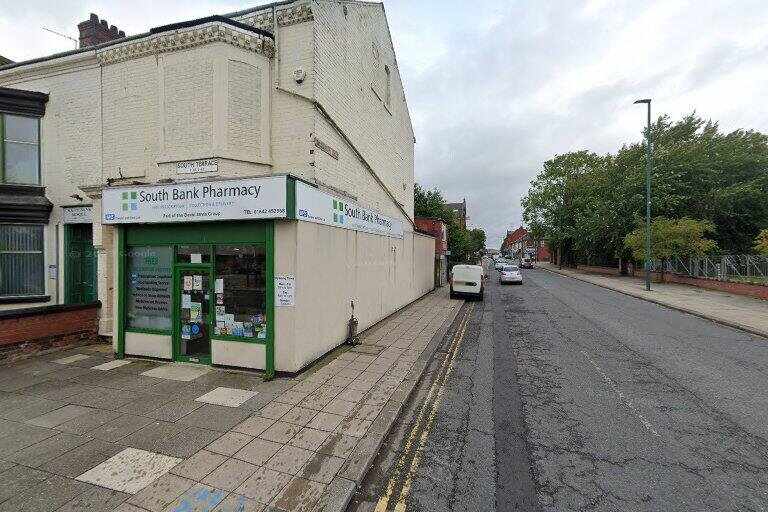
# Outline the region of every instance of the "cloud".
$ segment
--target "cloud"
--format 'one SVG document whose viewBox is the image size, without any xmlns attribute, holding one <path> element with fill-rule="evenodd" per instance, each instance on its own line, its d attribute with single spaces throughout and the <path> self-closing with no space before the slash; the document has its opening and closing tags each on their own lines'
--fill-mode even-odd
<svg viewBox="0 0 768 512">
<path fill-rule="evenodd" d="M 751 106 L 768 83 L 768 71 L 763 71 L 768 40 L 768 12 L 760 2 L 726 3 L 683 1 L 632 2 L 595 0 L 578 5 L 573 2 L 542 2 L 452 3 L 444 9 L 418 8 L 409 2 L 387 2 L 393 37 L 399 42 L 398 57 L 410 107 L 415 114 L 417 180 L 426 187 L 439 187 L 448 200 L 467 199 L 471 223 L 486 229 L 490 246 L 498 246 L 506 231 L 521 223 L 520 200 L 544 161 L 566 151 L 588 149 L 601 153 L 614 151 L 623 143 L 640 139 L 646 111 L 631 102 L 638 97 L 652 97 L 655 114 L 667 112 L 676 117 L 695 109 L 702 115 L 720 120 L 723 128 L 749 127 L 768 131 L 768 121 Z M 444 11 L 452 11 L 448 16 L 453 23 L 443 19 Z"/>
</svg>

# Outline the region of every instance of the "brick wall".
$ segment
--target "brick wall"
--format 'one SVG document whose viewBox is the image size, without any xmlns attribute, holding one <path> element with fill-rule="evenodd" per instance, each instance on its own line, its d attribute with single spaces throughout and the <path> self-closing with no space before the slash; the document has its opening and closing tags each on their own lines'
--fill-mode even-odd
<svg viewBox="0 0 768 512">
<path fill-rule="evenodd" d="M 621 270 L 617 267 L 587 266 L 589 265 L 577 265 L 577 269 L 584 272 L 597 274 L 610 275 L 619 275 Z"/>
<path fill-rule="evenodd" d="M 712 290 L 759 298 L 764 300 L 768 300 L 768 286 L 744 283 L 721 281 L 715 279 L 697 278 L 665 272 L 663 276 L 663 282 L 670 283 L 684 284 Z M 652 279 L 656 282 L 662 282 L 661 274 L 657 272 L 652 272 Z"/>
<path fill-rule="evenodd" d="M 100 304 L 97 302 L 84 305 L 49 306 L 4 312 L 0 316 L 0 360 L 11 360 L 58 348 L 95 343 L 98 342 L 98 312 Z"/>
</svg>

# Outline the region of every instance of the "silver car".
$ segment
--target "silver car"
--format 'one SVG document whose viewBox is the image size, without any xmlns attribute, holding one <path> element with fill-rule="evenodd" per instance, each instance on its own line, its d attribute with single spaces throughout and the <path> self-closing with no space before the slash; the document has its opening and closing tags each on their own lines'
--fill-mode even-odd
<svg viewBox="0 0 768 512">
<path fill-rule="evenodd" d="M 505 284 L 509 283 L 514 284 L 523 284 L 523 279 L 522 274 L 519 267 L 514 265 L 505 265 L 500 269 L 499 282 L 501 284 Z"/>
</svg>

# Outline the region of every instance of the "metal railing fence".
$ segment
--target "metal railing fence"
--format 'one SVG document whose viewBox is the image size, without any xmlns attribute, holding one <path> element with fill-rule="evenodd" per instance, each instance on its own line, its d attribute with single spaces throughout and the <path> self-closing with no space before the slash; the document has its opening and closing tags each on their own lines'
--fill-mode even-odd
<svg viewBox="0 0 768 512">
<path fill-rule="evenodd" d="M 708 256 L 692 258 L 673 258 L 664 262 L 664 271 L 676 274 L 699 278 L 707 278 L 725 281 L 744 282 L 768 285 L 768 256 L 740 254 L 736 255 Z M 660 271 L 663 263 L 659 260 L 654 260 L 651 265 L 652 271 Z"/>
</svg>

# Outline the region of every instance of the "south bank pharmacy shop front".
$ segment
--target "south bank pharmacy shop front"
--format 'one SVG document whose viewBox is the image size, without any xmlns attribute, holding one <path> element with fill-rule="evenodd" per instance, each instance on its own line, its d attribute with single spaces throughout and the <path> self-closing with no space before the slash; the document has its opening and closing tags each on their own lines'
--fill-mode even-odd
<svg viewBox="0 0 768 512">
<path fill-rule="evenodd" d="M 321 191 L 288 175 L 261 178 L 239 179 L 159 185 L 103 188 L 102 197 L 102 223 L 117 225 L 115 349 L 119 358 L 126 355 L 147 356 L 178 361 L 263 369 L 270 375 L 276 370 L 275 342 L 283 337 L 289 342 L 282 354 L 284 361 L 277 369 L 295 370 L 333 347 L 303 343 L 291 338 L 291 332 L 280 333 L 276 325 L 276 310 L 280 309 L 286 327 L 295 323 L 295 312 L 296 275 L 289 273 L 277 273 L 275 267 L 277 247 L 286 247 L 287 269 L 295 269 L 299 251 L 296 240 L 301 223 L 321 224 L 337 231 L 354 230 L 379 235 L 375 237 L 402 243 L 403 223 Z M 337 338 L 344 325 L 332 325 L 328 335 Z M 284 240 L 276 242 L 276 232 L 285 233 Z M 347 319 L 349 314 L 346 308 L 341 312 Z"/>
</svg>

